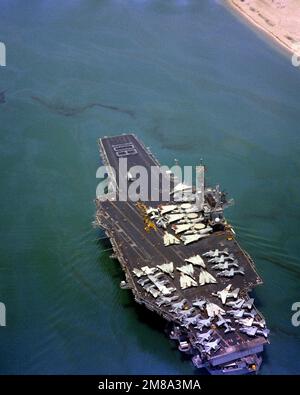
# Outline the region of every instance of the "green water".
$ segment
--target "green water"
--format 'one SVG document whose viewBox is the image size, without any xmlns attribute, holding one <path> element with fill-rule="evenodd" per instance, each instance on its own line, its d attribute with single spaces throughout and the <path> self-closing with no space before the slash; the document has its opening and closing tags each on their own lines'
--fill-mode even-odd
<svg viewBox="0 0 300 395">
<path fill-rule="evenodd" d="M 122 274 L 116 262 L 110 260 L 105 246 L 97 242 L 97 233 L 91 226 L 97 181 L 95 175 L 99 162 L 96 141 L 98 137 L 133 130 L 148 145 L 163 164 L 172 164 L 174 158 L 187 165 L 197 165 L 201 156 L 206 161 L 210 182 L 220 182 L 235 199 L 237 205 L 226 213 L 237 231 L 242 244 L 254 258 L 265 284 L 254 292 L 258 306 L 266 317 L 271 333 L 271 343 L 266 352 L 261 373 L 300 373 L 300 329 L 291 325 L 291 304 L 300 300 L 299 220 L 300 142 L 300 70 L 292 67 L 290 60 L 224 8 L 221 1 L 137 0 L 42 1 L 0 0 L 0 39 L 7 47 L 7 67 L 0 67 L 0 91 L 6 91 L 0 107 L 1 164 L 0 247 L 0 299 L 7 307 L 7 326 L 0 328 L 0 373 L 38 373 L 195 373 L 192 365 L 162 333 L 160 323 L 153 323 L 153 317 L 135 305 L 129 292 L 118 289 Z"/>
</svg>

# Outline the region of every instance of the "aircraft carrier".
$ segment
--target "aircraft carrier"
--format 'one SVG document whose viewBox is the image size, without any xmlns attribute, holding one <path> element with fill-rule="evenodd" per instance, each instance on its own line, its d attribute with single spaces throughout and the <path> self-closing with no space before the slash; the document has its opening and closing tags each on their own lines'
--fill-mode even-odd
<svg viewBox="0 0 300 395">
<path fill-rule="evenodd" d="M 262 362 L 262 354 L 264 347 L 268 342 L 269 331 L 264 318 L 254 305 L 254 300 L 249 294 L 255 286 L 263 284 L 249 255 L 240 247 L 232 227 L 225 219 L 223 211 L 231 202 L 218 186 L 212 187 L 207 186 L 204 179 L 205 169 L 203 165 L 197 166 L 196 178 L 199 182 L 194 186 L 179 182 L 176 175 L 169 170 L 163 170 L 158 185 L 160 199 L 153 201 L 148 198 L 138 200 L 134 199 L 123 201 L 119 198 L 123 191 L 138 180 L 131 170 L 135 166 L 143 166 L 149 174 L 149 192 L 151 180 L 151 168 L 158 168 L 160 164 L 148 148 L 133 134 L 125 134 L 113 137 L 104 137 L 99 140 L 100 155 L 109 181 L 105 194 L 97 196 L 95 224 L 103 230 L 110 241 L 113 251 L 112 258 L 118 259 L 126 278 L 119 284 L 122 288 L 131 290 L 136 301 L 165 318 L 170 338 L 177 342 L 179 350 L 189 355 L 195 367 L 201 369 L 205 368 L 212 374 L 245 374 L 258 372 Z M 161 197 L 165 186 L 162 180 L 165 176 L 171 184 L 168 200 Z M 120 159 L 126 158 L 128 169 L 125 174 L 119 168 Z"/>
</svg>

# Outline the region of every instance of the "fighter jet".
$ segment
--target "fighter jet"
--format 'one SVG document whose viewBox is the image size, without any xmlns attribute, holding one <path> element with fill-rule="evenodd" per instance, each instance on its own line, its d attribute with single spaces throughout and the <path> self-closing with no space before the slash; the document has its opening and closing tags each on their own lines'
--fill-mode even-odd
<svg viewBox="0 0 300 395">
<path fill-rule="evenodd" d="M 160 291 L 156 288 L 154 284 L 149 284 L 151 283 L 144 285 L 144 287 L 143 287 L 145 291 L 149 293 L 155 298 L 156 298 L 160 295 Z"/>
<path fill-rule="evenodd" d="M 232 254 L 228 255 L 223 255 L 215 257 L 212 258 L 208 260 L 208 262 L 213 263 L 223 263 L 230 260 L 231 261 L 235 261 L 234 255 Z"/>
<path fill-rule="evenodd" d="M 157 271 L 157 272 L 151 275 L 151 277 L 155 279 L 156 280 L 163 281 L 163 280 L 158 280 L 163 276 L 165 275 L 160 271 Z M 168 281 L 169 280 L 165 280 L 164 281 Z"/>
<path fill-rule="evenodd" d="M 263 335 L 266 339 L 267 338 L 270 332 L 270 330 L 266 328 L 262 330 L 257 330 L 257 334 L 259 335 Z"/>
<path fill-rule="evenodd" d="M 183 224 L 173 225 L 172 228 L 174 230 L 175 234 L 177 234 L 188 231 L 192 226 L 192 224 L 188 224 L 190 223 L 186 224 Z"/>
<path fill-rule="evenodd" d="M 157 289 L 153 287 L 152 287 L 150 288 L 149 288 L 148 292 L 155 298 L 156 298 L 160 295 L 160 291 Z"/>
<path fill-rule="evenodd" d="M 184 218 L 186 214 L 182 213 L 171 214 L 173 213 L 166 215 L 166 218 L 169 224 L 173 223 L 171 222 L 176 222 Z"/>
<path fill-rule="evenodd" d="M 155 288 L 156 288 L 154 284 L 150 283 L 148 283 L 144 285 L 143 288 L 146 292 L 151 292 L 148 290 Z"/>
<path fill-rule="evenodd" d="M 187 265 L 179 267 L 176 267 L 177 270 L 193 278 L 194 274 L 194 269 L 192 264 L 187 264 Z"/>
<path fill-rule="evenodd" d="M 197 205 L 190 205 L 190 207 L 185 209 L 186 213 L 199 213 L 201 211 L 201 207 L 200 209 Z M 204 219 L 203 216 L 202 219 Z"/>
<path fill-rule="evenodd" d="M 232 298 L 237 299 L 238 294 L 240 289 L 238 288 L 231 292 L 230 290 L 232 286 L 230 283 L 226 288 L 221 291 L 219 291 L 216 293 L 212 293 L 212 295 L 217 297 L 220 299 L 221 299 L 223 306 L 226 302 L 227 298 Z"/>
<path fill-rule="evenodd" d="M 224 256 L 226 255 L 222 255 L 219 257 L 214 257 L 208 260 L 209 263 L 223 263 L 225 262 L 227 257 Z"/>
<path fill-rule="evenodd" d="M 180 285 L 182 289 L 185 289 L 193 286 L 197 286 L 198 285 L 196 281 L 194 280 L 189 276 L 182 273 L 181 272 L 180 281 Z"/>
<path fill-rule="evenodd" d="M 212 319 L 210 316 L 209 318 L 200 320 L 198 320 L 198 324 L 197 322 L 196 328 L 200 330 L 201 332 L 204 327 L 205 327 L 209 328 L 211 325 Z"/>
<path fill-rule="evenodd" d="M 227 333 L 235 331 L 235 329 L 234 328 L 230 326 L 231 320 L 229 319 L 225 319 L 220 315 L 218 315 L 218 319 L 219 319 L 216 324 L 219 328 L 220 327 L 224 326 L 225 328 L 225 333 Z"/>
<path fill-rule="evenodd" d="M 165 296 L 171 295 L 171 294 L 177 290 L 175 289 L 177 288 L 171 287 L 161 286 L 163 287 L 159 287 L 160 292 Z"/>
<path fill-rule="evenodd" d="M 195 308 L 193 307 L 190 308 L 185 310 L 181 310 L 181 311 L 177 313 L 177 317 L 181 319 L 184 319 L 191 316 L 195 311 Z"/>
<path fill-rule="evenodd" d="M 201 310 L 203 310 L 204 305 L 205 307 L 206 301 L 207 300 L 200 299 L 198 298 L 194 300 L 192 304 L 194 307 L 198 307 Z"/>
<path fill-rule="evenodd" d="M 246 317 L 250 317 L 254 318 L 257 314 L 257 311 L 254 309 L 253 309 L 249 312 L 245 312 L 244 315 Z"/>
<path fill-rule="evenodd" d="M 201 345 L 202 345 L 206 342 L 207 342 L 211 339 L 213 331 L 211 330 L 208 331 L 204 333 L 200 333 L 202 334 L 198 333 L 196 335 L 197 339 L 196 344 L 199 343 Z"/>
<path fill-rule="evenodd" d="M 247 334 L 249 336 L 261 335 L 267 338 L 270 332 L 270 330 L 266 328 L 267 329 L 260 330 L 256 327 L 242 327 L 241 329 L 240 327 L 240 332 Z"/>
<path fill-rule="evenodd" d="M 244 314 L 245 314 L 245 310 L 243 308 L 242 310 L 238 309 L 239 310 L 229 310 L 226 312 L 232 316 L 237 319 L 242 318 L 243 318 Z"/>
<path fill-rule="evenodd" d="M 255 336 L 256 333 L 258 329 L 257 327 L 242 327 L 238 330 L 241 330 L 239 331 L 248 335 L 249 336 L 253 336 L 251 337 Z"/>
<path fill-rule="evenodd" d="M 169 295 L 177 289 L 173 287 L 168 287 L 164 284 L 168 284 L 170 282 L 167 280 L 161 280 L 157 279 L 157 277 L 153 275 L 148 275 L 149 280 L 156 286 L 161 293 L 165 296 Z"/>
<path fill-rule="evenodd" d="M 176 210 L 178 206 L 176 205 L 164 205 L 160 206 L 160 214 L 163 215 L 172 211 Z"/>
<path fill-rule="evenodd" d="M 195 226 L 191 226 L 189 230 L 186 230 L 183 234 L 184 237 L 189 236 L 196 235 L 200 235 L 201 237 L 201 232 L 197 229 L 195 229 Z M 203 238 L 202 236 L 201 238 Z"/>
<path fill-rule="evenodd" d="M 174 266 L 173 262 L 169 262 L 171 263 L 165 263 L 161 265 L 159 265 L 155 266 L 163 272 L 169 275 L 173 278 L 174 278 L 174 273 L 173 275 L 174 270 Z"/>
<path fill-rule="evenodd" d="M 220 255 L 229 255 L 228 249 L 226 248 L 222 251 L 221 251 L 217 249 L 213 251 L 214 250 L 211 250 L 203 254 L 202 255 L 202 256 L 207 257 L 213 258 L 214 257 L 218 257 Z"/>
<path fill-rule="evenodd" d="M 244 274 L 244 269 L 242 268 L 236 270 L 232 268 L 229 270 L 225 270 L 221 272 L 217 273 L 217 276 L 222 277 L 232 277 L 236 274 L 239 274 L 244 275 L 245 273 Z"/>
<path fill-rule="evenodd" d="M 225 327 L 225 331 L 224 332 L 225 334 L 230 332 L 234 332 L 235 330 L 235 328 L 231 327 L 228 323 Z"/>
<path fill-rule="evenodd" d="M 205 345 L 204 343 L 204 351 L 208 354 L 210 354 L 212 350 L 215 351 L 217 351 L 220 347 L 219 342 L 220 344 L 220 339 L 216 339 L 215 341 L 206 343 Z"/>
<path fill-rule="evenodd" d="M 156 225 L 161 228 L 166 229 L 167 229 L 168 221 L 162 217 L 159 217 L 156 221 Z"/>
<path fill-rule="evenodd" d="M 248 317 L 250 318 L 239 319 L 238 322 L 239 323 L 244 326 L 254 326 L 252 325 L 258 326 L 262 328 L 264 328 L 266 324 L 265 320 L 256 321 L 255 322 L 254 317 Z"/>
<path fill-rule="evenodd" d="M 158 269 L 155 267 L 150 268 L 147 266 L 143 266 L 141 269 L 142 273 L 143 271 L 145 275 L 151 275 L 155 273 Z"/>
<path fill-rule="evenodd" d="M 243 299 L 239 299 L 236 301 L 230 301 L 226 303 L 226 306 L 229 306 L 233 308 L 234 309 L 238 309 L 242 308 L 243 304 L 244 306 L 245 300 Z"/>
<path fill-rule="evenodd" d="M 207 234 L 194 234 L 192 235 L 184 235 L 179 238 L 183 241 L 184 245 L 187 245 L 193 242 L 197 241 L 201 239 L 210 236 Z"/>
<path fill-rule="evenodd" d="M 239 267 L 238 262 L 236 259 L 234 262 L 226 262 L 222 264 L 222 263 L 217 264 L 213 266 L 212 265 L 212 269 L 217 270 L 226 270 L 233 266 L 233 267 L 237 267 L 237 268 Z"/>
<path fill-rule="evenodd" d="M 164 244 L 165 246 L 169 246 L 175 244 L 180 244 L 180 240 L 176 237 L 173 235 L 165 231 L 164 238 Z"/>
<path fill-rule="evenodd" d="M 175 295 L 170 297 L 166 297 L 162 296 L 158 301 L 157 299 L 156 303 L 160 308 L 163 304 L 164 305 L 168 306 L 169 305 L 174 301 L 178 299 L 180 297 L 177 295 Z"/>
<path fill-rule="evenodd" d="M 178 310 L 182 310 L 187 301 L 188 300 L 185 299 L 181 300 L 182 301 L 176 303 L 172 303 L 171 307 L 173 308 L 169 311 L 171 312 L 177 312 Z"/>
<path fill-rule="evenodd" d="M 187 215 L 186 217 L 178 221 L 177 224 L 189 224 L 195 226 L 196 229 L 199 230 L 203 229 L 207 226 L 201 222 L 205 219 L 201 216 L 201 217 L 194 218 L 190 218 L 190 215 Z"/>
<path fill-rule="evenodd" d="M 212 303 L 207 303 L 206 305 L 206 309 L 208 316 L 213 318 L 214 317 L 220 314 L 220 315 L 224 315 L 225 314 L 225 310 L 220 307 L 216 304 Z"/>
<path fill-rule="evenodd" d="M 194 264 L 192 265 L 201 266 L 202 268 L 206 268 L 206 266 L 204 262 L 204 261 L 200 255 L 195 255 L 185 259 L 185 261 Z"/>
<path fill-rule="evenodd" d="M 156 279 L 154 282 L 155 285 L 159 288 L 169 284 L 169 280 L 165 279 L 160 280 Z M 152 279 L 154 277 L 155 280 L 155 277 L 153 276 L 151 276 Z M 148 277 L 150 278 L 150 276 Z"/>
<path fill-rule="evenodd" d="M 217 281 L 210 273 L 203 269 L 201 269 L 199 277 L 199 285 L 202 286 L 206 284 L 215 283 L 217 283 Z"/>
<path fill-rule="evenodd" d="M 143 287 L 146 283 L 150 281 L 147 277 L 145 278 L 141 278 L 136 282 Z"/>
<path fill-rule="evenodd" d="M 212 227 L 208 226 L 206 228 L 199 230 L 199 233 L 202 234 L 206 234 L 212 231 L 213 229 Z"/>
<path fill-rule="evenodd" d="M 227 324 L 227 323 L 231 323 L 231 320 L 229 319 L 225 319 L 219 314 L 216 316 L 218 317 L 218 321 L 216 323 L 217 326 L 220 327 L 221 327 Z"/>
<path fill-rule="evenodd" d="M 247 312 L 243 309 L 239 309 L 235 310 L 229 310 L 226 312 L 234 317 L 234 318 L 239 319 L 244 317 L 248 317 L 253 318 L 257 315 L 257 313 L 255 309 L 253 309 L 249 312 Z"/>
<path fill-rule="evenodd" d="M 246 309 L 251 310 L 254 302 L 254 298 L 250 298 L 250 299 L 244 302 L 243 307 L 244 308 L 248 308 Z"/>
<path fill-rule="evenodd" d="M 198 313 L 198 315 L 190 317 L 184 318 L 183 321 L 182 326 L 188 329 L 190 325 L 196 325 L 199 319 L 200 315 Z"/>
<path fill-rule="evenodd" d="M 135 276 L 139 278 L 145 275 L 145 273 L 141 270 L 137 268 L 135 268 L 134 267 L 133 272 L 135 275 Z"/>
<path fill-rule="evenodd" d="M 243 318 L 245 319 L 240 319 L 236 320 L 236 322 L 245 327 L 251 327 L 253 325 L 254 319 L 252 318 Z"/>
</svg>

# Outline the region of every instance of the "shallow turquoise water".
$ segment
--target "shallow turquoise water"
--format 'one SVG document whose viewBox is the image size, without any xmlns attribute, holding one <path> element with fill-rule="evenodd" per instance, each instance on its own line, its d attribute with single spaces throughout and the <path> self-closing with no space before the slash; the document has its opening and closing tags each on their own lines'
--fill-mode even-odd
<svg viewBox="0 0 300 395">
<path fill-rule="evenodd" d="M 151 316 L 133 303 L 130 293 L 119 289 L 122 272 L 97 240 L 97 232 L 90 227 L 94 212 L 93 200 L 97 183 L 95 175 L 99 162 L 96 141 L 98 137 L 133 130 L 150 147 L 161 163 L 171 165 L 175 157 L 183 164 L 197 165 L 201 156 L 208 167 L 210 182 L 220 182 L 235 199 L 237 205 L 226 213 L 237 230 L 242 244 L 254 258 L 265 284 L 254 292 L 271 330 L 271 345 L 267 348 L 262 373 L 300 373 L 300 329 L 291 326 L 291 304 L 300 299 L 299 221 L 300 141 L 300 71 L 291 66 L 290 60 L 236 18 L 218 1 L 167 1 L 160 0 L 124 1 L 40 1 L 2 0 L 0 10 L 0 38 L 7 46 L 7 68 L 0 68 L 0 92 L 5 90 L 6 102 L 0 104 L 1 167 L 0 299 L 7 307 L 7 327 L 0 329 L 0 373 L 195 373 L 190 361 L 184 360 L 173 344 L 162 334 L 159 322 L 153 325 Z M 109 109 L 102 106 L 113 106 L 119 109 Z"/>
</svg>

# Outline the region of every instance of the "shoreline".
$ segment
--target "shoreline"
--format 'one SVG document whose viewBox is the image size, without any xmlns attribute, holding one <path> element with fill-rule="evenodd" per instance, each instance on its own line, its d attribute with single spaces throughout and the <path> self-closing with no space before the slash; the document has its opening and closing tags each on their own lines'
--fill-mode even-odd
<svg viewBox="0 0 300 395">
<path fill-rule="evenodd" d="M 255 27 L 262 31 L 275 42 L 290 55 L 294 54 L 296 50 L 295 46 L 299 43 L 297 47 L 299 51 L 300 41 L 300 28 L 297 36 L 285 27 L 285 28 L 279 25 L 271 24 L 266 11 L 271 12 L 271 7 L 266 10 L 266 5 L 261 2 L 261 9 L 259 6 L 259 1 L 254 1 L 248 0 L 248 2 L 239 0 L 225 0 L 225 4 L 240 15 Z M 277 10 L 277 13 L 273 14 L 275 19 L 279 18 L 280 22 L 282 17 L 281 13 L 283 8 L 278 9 L 272 8 L 273 13 Z M 255 3 L 256 8 L 252 7 L 252 3 Z M 285 16 L 287 16 L 289 10 L 286 10 Z M 291 24 L 291 29 L 296 27 Z M 299 13 L 299 22 L 300 20 L 300 10 Z M 290 10 L 291 14 L 294 10 Z M 287 2 L 284 6 L 287 7 Z M 296 18 L 295 19 L 295 25 L 296 23 Z M 269 24 L 270 27 L 266 26 Z"/>
</svg>

